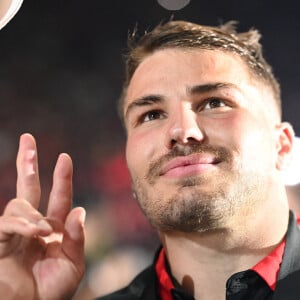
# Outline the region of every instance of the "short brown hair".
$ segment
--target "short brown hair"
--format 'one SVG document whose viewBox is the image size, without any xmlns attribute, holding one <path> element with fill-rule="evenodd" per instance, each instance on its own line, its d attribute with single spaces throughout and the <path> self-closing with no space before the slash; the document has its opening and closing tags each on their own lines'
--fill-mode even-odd
<svg viewBox="0 0 300 300">
<path fill-rule="evenodd" d="M 236 21 L 230 21 L 217 27 L 205 26 L 184 21 L 170 21 L 156 27 L 151 31 L 145 33 L 142 37 L 138 37 L 136 29 L 128 40 L 128 52 L 125 58 L 125 64 L 126 68 L 125 79 L 119 105 L 119 114 L 123 120 L 123 104 L 127 89 L 131 79 L 135 71 L 141 62 L 148 56 L 154 53 L 156 50 L 168 48 L 197 48 L 209 50 L 214 50 L 216 49 L 236 54 L 245 62 L 254 75 L 263 80 L 270 87 L 273 92 L 280 116 L 281 116 L 281 105 L 280 86 L 273 73 L 272 68 L 267 62 L 263 56 L 262 51 L 262 46 L 259 41 L 261 37 L 260 33 L 256 30 L 252 29 L 246 32 L 236 33 Z"/>
</svg>

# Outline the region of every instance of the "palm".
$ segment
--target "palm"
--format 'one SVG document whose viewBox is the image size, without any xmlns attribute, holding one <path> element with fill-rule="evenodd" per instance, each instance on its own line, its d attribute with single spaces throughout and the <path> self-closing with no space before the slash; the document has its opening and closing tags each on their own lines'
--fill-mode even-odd
<svg viewBox="0 0 300 300">
<path fill-rule="evenodd" d="M 39 299 L 61 299 L 63 294 L 65 299 L 70 299 L 73 291 L 75 290 L 79 282 L 82 275 L 82 270 L 78 270 L 72 261 L 70 261 L 66 254 L 64 254 L 62 250 L 60 245 L 56 245 L 50 244 L 47 248 L 45 253 L 43 253 L 45 249 L 41 249 L 38 254 L 40 258 L 32 262 L 33 263 L 31 267 L 32 269 L 33 279 L 36 286 Z M 58 285 L 59 282 L 64 284 L 62 285 Z"/>
</svg>

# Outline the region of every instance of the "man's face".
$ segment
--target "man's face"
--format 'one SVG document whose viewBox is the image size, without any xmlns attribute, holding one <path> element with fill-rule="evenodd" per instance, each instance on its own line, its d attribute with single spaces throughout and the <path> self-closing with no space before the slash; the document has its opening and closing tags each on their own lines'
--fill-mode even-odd
<svg viewBox="0 0 300 300">
<path fill-rule="evenodd" d="M 130 82 L 124 105 L 124 114 L 128 137 L 126 151 L 127 162 L 132 179 L 133 188 L 144 212 L 152 224 L 160 230 L 203 231 L 224 227 L 233 218 L 259 206 L 265 200 L 269 186 L 278 176 L 277 164 L 278 158 L 278 144 L 276 132 L 278 124 L 271 91 L 250 74 L 245 64 L 235 55 L 219 51 L 166 49 L 160 50 L 149 56 L 139 65 Z"/>
</svg>

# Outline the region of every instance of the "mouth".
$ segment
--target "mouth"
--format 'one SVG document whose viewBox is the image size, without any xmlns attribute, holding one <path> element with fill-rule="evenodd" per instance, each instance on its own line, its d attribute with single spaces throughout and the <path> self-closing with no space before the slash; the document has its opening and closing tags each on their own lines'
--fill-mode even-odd
<svg viewBox="0 0 300 300">
<path fill-rule="evenodd" d="M 210 154 L 200 153 L 202 154 L 194 154 L 187 156 L 180 156 L 173 159 L 164 165 L 160 171 L 160 175 L 169 178 L 178 178 L 182 177 L 195 176 L 216 168 L 216 165 L 220 163 L 220 162 L 214 155 Z"/>
</svg>

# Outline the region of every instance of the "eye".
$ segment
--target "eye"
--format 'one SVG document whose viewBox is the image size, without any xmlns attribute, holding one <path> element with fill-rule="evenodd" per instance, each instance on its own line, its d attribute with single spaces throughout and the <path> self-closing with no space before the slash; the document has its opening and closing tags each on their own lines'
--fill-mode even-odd
<svg viewBox="0 0 300 300">
<path fill-rule="evenodd" d="M 208 110 L 220 108 L 229 106 L 224 102 L 224 101 L 218 98 L 211 98 L 207 100 L 203 108 L 203 110 Z"/>
<path fill-rule="evenodd" d="M 160 119 L 164 118 L 164 113 L 162 111 L 158 110 L 153 110 L 148 112 L 147 112 L 141 116 L 141 123 L 146 122 L 147 122 Z"/>
</svg>

